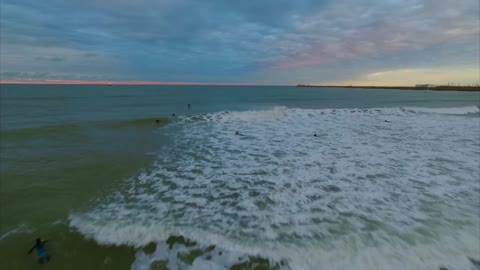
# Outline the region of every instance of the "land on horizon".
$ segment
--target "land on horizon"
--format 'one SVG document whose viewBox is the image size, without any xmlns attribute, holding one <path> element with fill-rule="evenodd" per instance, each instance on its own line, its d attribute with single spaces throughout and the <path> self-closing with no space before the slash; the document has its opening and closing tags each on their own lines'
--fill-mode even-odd
<svg viewBox="0 0 480 270">
<path fill-rule="evenodd" d="M 253 86 L 282 86 L 280 85 L 271 85 L 251 83 L 221 82 L 196 82 L 166 81 L 93 81 L 71 80 L 0 80 L 0 85 L 78 85 L 103 85 L 107 86 L 120 85 L 145 85 L 186 86 Z M 387 89 L 410 90 L 422 90 L 445 91 L 480 91 L 480 85 L 428 85 L 404 86 L 406 85 L 390 86 L 348 85 L 321 85 L 297 84 L 296 87 L 323 88 L 344 88 L 367 89 Z M 293 86 L 291 85 L 282 85 L 285 86 Z"/>
<path fill-rule="evenodd" d="M 411 90 L 421 90 L 444 91 L 480 91 L 480 85 L 470 86 L 463 86 L 447 85 L 427 86 L 421 85 L 423 86 L 357 86 L 349 85 L 345 86 L 333 85 L 311 85 L 299 84 L 295 87 L 301 87 L 324 88 L 345 88 L 378 89 L 388 89 Z"/>
</svg>

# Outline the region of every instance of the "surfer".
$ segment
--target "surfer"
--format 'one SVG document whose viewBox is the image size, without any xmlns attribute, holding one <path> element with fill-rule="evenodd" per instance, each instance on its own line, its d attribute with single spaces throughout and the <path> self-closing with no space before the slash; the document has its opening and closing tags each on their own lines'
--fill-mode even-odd
<svg viewBox="0 0 480 270">
<path fill-rule="evenodd" d="M 50 260 L 50 256 L 48 255 L 46 251 L 45 244 L 48 241 L 46 240 L 42 241 L 39 237 L 38 239 L 37 237 L 35 245 L 29 250 L 28 254 L 29 254 L 35 249 L 37 250 L 38 260 L 39 263 L 42 264 L 45 262 L 47 262 Z"/>
<path fill-rule="evenodd" d="M 313 136 L 316 137 L 318 137 L 316 133 L 316 131 Z"/>
<path fill-rule="evenodd" d="M 235 135 L 241 136 L 245 136 L 244 135 L 240 133 L 237 131 L 236 131 Z"/>
<path fill-rule="evenodd" d="M 172 117 L 175 117 L 176 116 L 175 113 L 172 113 Z"/>
<path fill-rule="evenodd" d="M 161 120 L 157 119 L 155 121 L 158 126 L 160 122 L 160 121 Z"/>
<path fill-rule="evenodd" d="M 187 107 L 188 107 L 188 111 L 192 110 L 191 109 L 191 104 L 188 104 Z"/>
</svg>

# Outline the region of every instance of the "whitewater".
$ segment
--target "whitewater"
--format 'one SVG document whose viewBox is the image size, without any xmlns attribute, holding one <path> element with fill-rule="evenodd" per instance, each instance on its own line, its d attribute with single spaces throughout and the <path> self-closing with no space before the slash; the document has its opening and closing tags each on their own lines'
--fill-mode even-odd
<svg viewBox="0 0 480 270">
<path fill-rule="evenodd" d="M 231 267 L 262 266 L 277 269 L 437 269 L 441 266 L 451 269 L 475 269 L 470 259 L 479 259 L 480 219 L 478 213 L 480 206 L 480 151 L 478 106 L 452 108 L 307 109 L 276 107 L 267 110 L 227 111 L 179 118 L 161 131 L 173 141 L 159 149 L 154 164 L 139 175 L 126 180 L 116 191 L 95 200 L 88 209 L 70 213 L 70 226 L 101 244 L 125 245 L 141 247 L 154 243 L 155 249 L 151 251 L 138 250 L 131 269 L 149 269 L 159 263 L 170 269 L 227 269 Z"/>
</svg>

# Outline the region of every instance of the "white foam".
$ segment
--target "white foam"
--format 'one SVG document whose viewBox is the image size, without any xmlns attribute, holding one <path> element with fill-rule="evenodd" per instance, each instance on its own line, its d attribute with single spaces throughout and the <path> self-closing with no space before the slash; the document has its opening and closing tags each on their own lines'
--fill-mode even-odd
<svg viewBox="0 0 480 270">
<path fill-rule="evenodd" d="M 478 113 L 480 112 L 480 108 L 477 106 L 463 106 L 465 107 L 460 107 L 440 108 L 416 107 L 408 107 L 404 108 L 412 111 L 428 113 L 449 114 L 458 114 L 456 115 L 467 114 Z"/>
<path fill-rule="evenodd" d="M 0 236 L 0 241 L 12 235 L 17 234 L 28 232 L 32 232 L 31 227 L 26 224 L 20 224 L 15 228 L 8 231 Z"/>
<path fill-rule="evenodd" d="M 163 147 L 155 165 L 150 171 L 128 180 L 122 188 L 89 211 L 74 213 L 70 216 L 70 224 L 85 235 L 101 243 L 142 246 L 155 241 L 160 251 L 169 235 L 182 235 L 197 242 L 199 247 L 214 244 L 218 249 L 237 257 L 241 254 L 259 255 L 277 261 L 285 259 L 293 269 L 317 269 L 320 265 L 330 269 L 436 269 L 442 265 L 468 270 L 468 256 L 474 257 L 479 255 L 480 221 L 478 215 L 480 204 L 478 181 L 480 159 L 479 118 L 415 112 L 398 108 L 382 109 L 340 109 L 312 110 L 277 107 L 266 111 L 226 112 L 181 118 L 165 129 L 173 139 L 173 144 Z M 143 269 L 156 260 L 165 259 L 165 253 L 149 255 L 139 252 L 132 268 Z M 201 258 L 194 262 L 195 268 L 227 267 L 234 262 Z M 168 259 L 170 269 L 187 269 L 192 266 L 182 264 L 176 259 Z M 168 255 L 189 251 L 179 247 Z"/>
<path fill-rule="evenodd" d="M 174 269 L 217 270 L 227 270 L 233 265 L 248 261 L 248 257 L 244 256 L 246 254 L 241 252 L 216 248 L 205 250 L 203 254 L 195 258 L 191 264 L 188 263 L 179 259 L 183 255 L 185 255 L 194 250 L 198 250 L 199 246 L 189 247 L 179 244 L 175 244 L 170 248 L 168 244 L 164 242 L 156 244 L 156 249 L 152 254 L 147 254 L 141 250 L 136 252 L 136 258 L 132 266 L 132 270 L 146 270 L 150 269 L 151 265 L 156 262 L 167 262 L 168 269 Z M 285 263 L 284 266 L 277 269 L 289 269 Z M 269 266 L 274 266 L 275 263 L 270 262 Z"/>
</svg>

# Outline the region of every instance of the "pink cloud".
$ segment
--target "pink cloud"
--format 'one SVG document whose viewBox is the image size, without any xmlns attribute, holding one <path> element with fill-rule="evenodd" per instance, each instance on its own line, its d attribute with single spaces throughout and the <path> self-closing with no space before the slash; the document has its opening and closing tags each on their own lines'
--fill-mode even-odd
<svg viewBox="0 0 480 270">
<path fill-rule="evenodd" d="M 272 64 L 270 69 L 285 69 L 315 66 L 327 66 L 331 64 L 353 59 L 361 59 L 382 54 L 400 54 L 407 51 L 427 48 L 440 44 L 466 39 L 477 36 L 480 32 L 480 27 L 477 19 L 465 18 L 462 13 L 445 17 L 445 11 L 441 9 L 433 12 L 430 7 L 416 6 L 407 9 L 401 6 L 384 6 L 391 9 L 393 13 L 383 13 L 381 8 L 372 14 L 377 19 L 364 24 L 358 14 L 371 12 L 361 5 L 349 7 L 338 4 L 333 4 L 327 13 L 301 19 L 297 24 L 298 33 L 294 41 L 298 43 L 308 42 L 310 48 L 299 52 L 292 49 L 282 58 Z M 288 41 L 290 36 L 285 35 L 277 39 Z M 334 25 L 331 21 L 339 21 L 342 26 Z M 438 0 L 444 4 L 452 4 L 445 0 Z M 443 31 L 437 31 L 440 26 Z M 402 18 L 400 23 L 397 18 Z M 296 48 L 292 44 L 291 48 Z"/>
<path fill-rule="evenodd" d="M 393 70 L 381 71 L 369 74 L 368 77 L 382 76 L 387 74 L 398 73 L 410 73 L 415 71 L 412 69 L 400 69 L 398 70 Z"/>
</svg>

